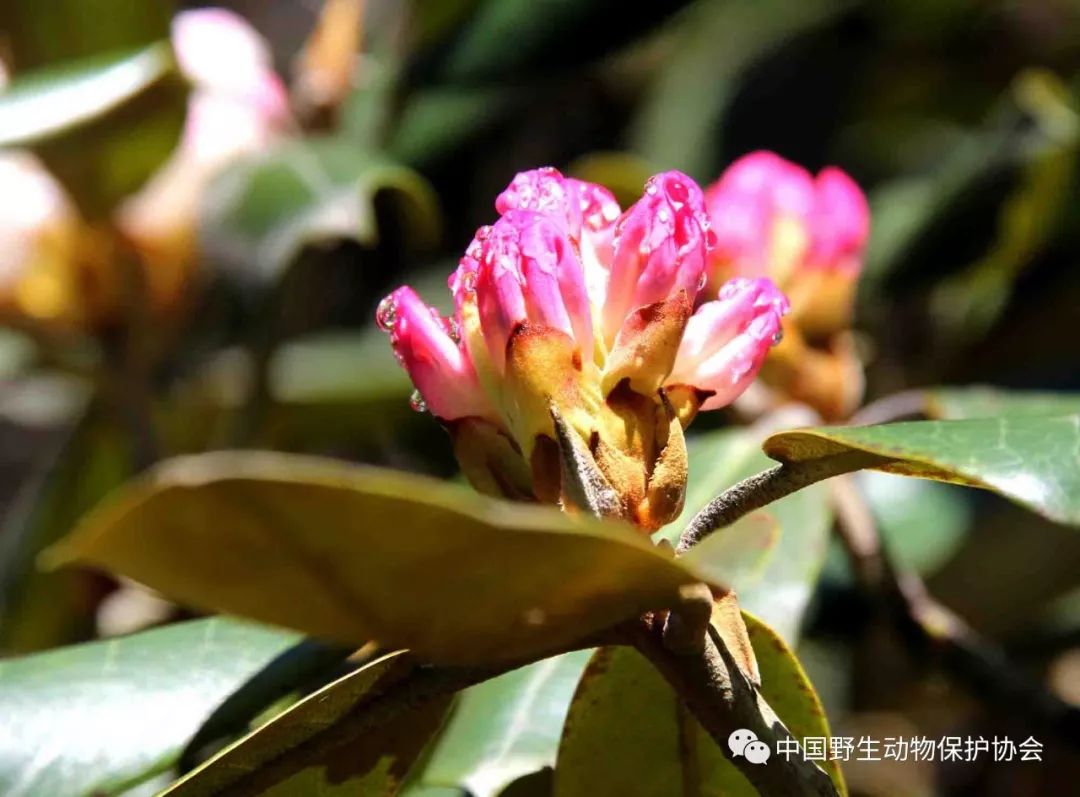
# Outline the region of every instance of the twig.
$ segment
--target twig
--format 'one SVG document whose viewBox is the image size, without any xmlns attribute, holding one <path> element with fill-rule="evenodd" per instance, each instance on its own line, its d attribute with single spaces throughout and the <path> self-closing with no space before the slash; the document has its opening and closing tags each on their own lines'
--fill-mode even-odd
<svg viewBox="0 0 1080 797">
<path fill-rule="evenodd" d="M 712 501 L 692 519 L 682 534 L 676 549 L 677 554 L 683 554 L 714 531 L 729 525 L 745 515 L 811 484 L 835 476 L 886 462 L 888 458 L 860 451 L 849 451 L 827 457 L 782 464 L 737 483 Z"/>
<path fill-rule="evenodd" d="M 967 685 L 974 696 L 1006 707 L 1080 748 L 1080 709 L 1065 703 L 1015 667 L 1001 648 L 981 636 L 960 617 L 935 599 L 915 573 L 899 570 L 891 561 L 864 499 L 849 479 L 837 480 L 833 488 L 838 535 L 848 555 L 857 582 L 866 595 L 890 613 L 900 633 L 916 648 L 930 648 L 939 654 L 941 665 L 962 684 Z"/>
<path fill-rule="evenodd" d="M 780 741 L 795 739 L 755 687 L 742 672 L 714 629 L 710 629 L 703 650 L 686 656 L 677 654 L 666 648 L 658 619 L 646 616 L 637 628 L 634 643 L 637 650 L 647 657 L 671 685 L 696 718 L 732 763 L 764 797 L 836 797 L 838 793 L 829 776 L 813 762 L 800 755 L 779 755 Z M 744 757 L 729 755 L 728 740 L 731 733 L 740 729 L 749 729 L 773 751 L 774 755 L 765 766 L 753 764 Z"/>
</svg>

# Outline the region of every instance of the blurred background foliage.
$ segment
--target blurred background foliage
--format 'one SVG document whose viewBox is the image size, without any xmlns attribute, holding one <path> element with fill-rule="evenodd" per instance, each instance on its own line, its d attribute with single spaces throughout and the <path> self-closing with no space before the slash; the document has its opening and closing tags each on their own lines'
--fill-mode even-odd
<svg viewBox="0 0 1080 797">
<path fill-rule="evenodd" d="M 0 96 L 0 147 L 6 157 L 36 157 L 63 185 L 62 211 L 28 257 L 9 228 L 29 199 L 0 181 L 0 503 L 0 653 L 18 654 L 125 631 L 179 615 L 167 604 L 87 572 L 38 573 L 34 557 L 102 496 L 140 468 L 167 454 L 240 446 L 324 453 L 453 477 L 450 443 L 431 417 L 409 409 L 410 385 L 372 321 L 378 299 L 406 280 L 445 308 L 444 279 L 478 226 L 494 218 L 493 199 L 516 171 L 546 164 L 607 185 L 629 203 L 650 173 L 677 167 L 706 184 L 739 154 L 767 148 L 814 170 L 836 163 L 856 178 L 871 198 L 873 227 L 855 324 L 871 399 L 914 387 L 973 384 L 1060 391 L 1080 388 L 1075 308 L 1080 304 L 1080 6 L 1070 0 L 709 0 L 643 4 L 598 0 L 366 0 L 221 2 L 251 22 L 270 44 L 274 66 L 290 85 L 292 114 L 264 146 L 219 164 L 197 185 L 166 189 L 157 210 L 164 234 L 143 236 L 125 223 L 124 205 L 177 148 L 189 88 L 169 48 L 169 20 L 195 3 L 106 0 L 9 1 L 0 10 L 0 54 L 10 82 Z M 1080 538 L 990 495 L 881 475 L 865 475 L 866 494 L 896 558 L 925 577 L 934 593 L 1068 702 L 1080 702 Z M 793 551 L 794 562 L 810 556 L 791 629 L 839 733 L 1027 736 L 1008 706 L 980 703 L 884 637 L 856 596 L 844 558 L 834 551 L 816 582 L 818 553 Z M 1078 759 L 1046 740 L 1055 767 L 1022 770 L 976 766 L 848 769 L 852 790 L 861 794 L 1067 794 L 1080 771 Z M 451 726 L 475 733 L 468 723 L 498 692 L 469 697 Z M 712 431 L 695 463 L 731 456 L 723 431 Z M 434 767 L 455 769 L 453 741 L 435 752 Z M 750 464 L 745 454 L 727 462 L 729 484 Z"/>
</svg>

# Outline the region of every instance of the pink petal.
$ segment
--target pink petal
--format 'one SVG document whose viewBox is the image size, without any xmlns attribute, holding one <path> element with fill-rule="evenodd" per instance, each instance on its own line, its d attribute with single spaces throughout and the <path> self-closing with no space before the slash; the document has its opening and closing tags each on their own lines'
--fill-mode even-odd
<svg viewBox="0 0 1080 797">
<path fill-rule="evenodd" d="M 688 385 L 713 392 L 702 408 L 713 409 L 727 405 L 746 389 L 755 376 L 781 329 L 781 319 L 788 310 L 788 301 L 769 279 L 735 278 L 724 284 L 715 300 L 702 304 L 688 322 L 668 384 Z"/>
<path fill-rule="evenodd" d="M 501 372 L 504 362 L 506 345 L 515 327 L 526 320 L 558 329 L 572 336 L 585 353 L 592 352 L 591 308 L 585 286 L 583 268 L 563 221 L 557 216 L 530 211 L 510 209 L 493 225 L 478 234 L 451 281 L 451 287 L 459 304 L 470 286 L 474 286 L 481 327 L 492 360 Z"/>
<path fill-rule="evenodd" d="M 644 196 L 622 215 L 617 224 L 613 258 L 604 306 L 604 327 L 606 340 L 613 340 L 626 317 L 636 309 L 665 300 L 680 290 L 685 290 L 692 304 L 701 287 L 707 254 L 713 240 L 705 213 L 702 192 L 693 180 L 680 172 L 671 171 L 654 176 L 647 182 Z"/>
<path fill-rule="evenodd" d="M 380 327 L 389 332 L 394 353 L 421 395 L 428 409 L 439 418 L 447 420 L 474 416 L 492 418 L 493 414 L 481 390 L 471 361 L 460 344 L 452 338 L 450 324 L 433 308 L 425 304 L 411 287 L 400 287 L 380 303 L 377 318 Z"/>
</svg>

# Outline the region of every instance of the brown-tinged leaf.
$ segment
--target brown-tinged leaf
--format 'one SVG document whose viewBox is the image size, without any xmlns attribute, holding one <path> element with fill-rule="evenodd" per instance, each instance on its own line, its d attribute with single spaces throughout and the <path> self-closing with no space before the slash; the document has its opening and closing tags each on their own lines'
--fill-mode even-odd
<svg viewBox="0 0 1080 797">
<path fill-rule="evenodd" d="M 341 678 L 304 699 L 232 745 L 164 791 L 162 797 L 209 797 L 220 794 L 271 795 L 281 796 L 299 794 L 346 795 L 353 797 L 387 797 L 397 792 L 409 768 L 429 738 L 438 730 L 449 704 L 450 696 L 438 697 L 407 709 L 370 731 L 357 724 L 367 702 L 380 695 L 415 668 L 408 655 L 395 652 Z"/>
<path fill-rule="evenodd" d="M 757 794 L 700 725 L 687 713 L 668 684 L 644 657 L 631 648 L 604 648 L 597 651 L 582 677 L 566 722 L 555 771 L 555 797 L 666 797 L 682 793 L 687 776 L 697 783 L 701 794 L 747 797 Z M 831 735 L 818 697 L 793 653 L 771 628 L 747 613 L 743 617 L 760 669 L 762 694 L 796 738 Z M 837 762 L 822 762 L 842 795 L 847 793 Z"/>
<path fill-rule="evenodd" d="M 744 619 L 736 595 L 733 591 L 725 591 L 715 599 L 710 623 L 716 630 L 725 645 L 746 677 L 757 686 L 761 687 L 761 677 L 759 668 Z"/>
<path fill-rule="evenodd" d="M 568 517 L 554 508 L 491 500 L 458 486 L 408 474 L 305 457 L 239 452 L 186 457 L 169 461 L 114 495 L 46 555 L 50 564 L 81 562 L 111 569 L 143 583 L 186 605 L 236 614 L 297 629 L 325 639 L 357 644 L 373 638 L 391 646 L 408 647 L 432 661 L 466 663 L 512 660 L 556 650 L 621 620 L 676 603 L 680 586 L 702 580 L 701 575 L 654 547 L 646 538 L 617 522 Z"/>
</svg>

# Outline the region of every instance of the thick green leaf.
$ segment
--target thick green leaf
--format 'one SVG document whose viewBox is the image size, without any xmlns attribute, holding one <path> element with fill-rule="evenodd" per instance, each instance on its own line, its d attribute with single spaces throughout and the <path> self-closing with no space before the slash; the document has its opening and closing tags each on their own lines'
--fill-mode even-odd
<svg viewBox="0 0 1080 797">
<path fill-rule="evenodd" d="M 407 168 L 370 156 L 347 139 L 323 138 L 295 142 L 259 158 L 242 161 L 224 170 L 212 183 L 201 216 L 201 236 L 211 255 L 250 281 L 276 283 L 305 247 L 343 240 L 355 241 L 372 248 L 380 238 L 375 205 L 378 194 L 389 196 L 412 245 L 428 246 L 438 237 L 438 209 L 434 194 L 422 177 Z"/>
<path fill-rule="evenodd" d="M 71 537 L 51 549 L 50 562 L 80 562 L 106 567 L 140 581 L 185 604 L 227 612 L 302 630 L 317 637 L 357 644 L 372 638 L 442 662 L 477 662 L 524 657 L 553 650 L 618 621 L 675 603 L 679 588 L 701 578 L 622 524 L 570 518 L 554 508 L 494 501 L 457 486 L 408 474 L 309 458 L 261 453 L 221 453 L 173 459 L 118 494 L 89 516 Z"/>
<path fill-rule="evenodd" d="M 969 388 L 942 388 L 932 389 L 927 392 L 927 414 L 936 419 L 993 418 L 1006 415 L 1057 416 L 1080 413 L 1080 394 L 1027 391 L 1012 391 L 990 387 L 973 387 Z"/>
<path fill-rule="evenodd" d="M 373 732 L 351 727 L 349 723 L 363 712 L 365 704 L 415 668 L 406 654 L 393 653 L 341 678 L 304 699 L 231 746 L 163 792 L 170 797 L 208 797 L 226 792 L 277 796 L 318 794 L 327 797 L 371 797 L 394 794 L 430 736 L 438 729 L 451 697 L 442 696 L 413 707 L 382 724 Z"/>
<path fill-rule="evenodd" d="M 43 65 L 96 55 L 117 50 L 127 50 L 163 39 L 169 36 L 169 24 L 175 4 L 169 0 L 133 3 L 128 0 L 51 0 L 47 3 L 14 1 L 0 4 L 0 28 L 6 35 L 5 45 L 10 48 L 10 57 L 17 73 Z"/>
<path fill-rule="evenodd" d="M 1080 525 L 1080 416 L 1039 417 L 1023 415 L 981 419 L 900 423 L 861 427 L 833 427 L 782 432 L 765 440 L 765 453 L 782 462 L 801 462 L 853 450 L 860 450 L 891 458 L 875 469 L 893 473 L 989 489 L 1055 521 Z"/>
<path fill-rule="evenodd" d="M 825 486 L 813 485 L 769 506 L 765 512 L 779 528 L 775 530 L 761 520 L 761 514 L 712 535 L 688 554 L 688 560 L 717 580 L 730 583 L 738 593 L 740 605 L 772 625 L 788 642 L 794 642 L 827 553 L 832 515 Z M 690 439 L 688 446 L 690 469 L 685 508 L 680 518 L 660 533 L 673 539 L 692 517 L 712 499 L 738 481 L 768 468 L 772 464 L 759 448 L 764 434 L 759 428 L 716 431 Z"/>
<path fill-rule="evenodd" d="M 590 651 L 577 651 L 538 662 L 470 688 L 461 693 L 451 716 L 432 749 L 417 780 L 417 784 L 465 787 L 473 797 L 493 797 L 518 778 L 554 765 L 563 725 L 575 687 L 591 655 Z"/>
<path fill-rule="evenodd" d="M 734 795 L 756 795 L 754 789 L 728 761 L 721 750 L 680 703 L 674 692 L 647 660 L 631 648 L 604 648 L 596 653 L 585 672 L 570 707 L 555 771 L 555 797 L 612 797 L 632 794 L 636 797 L 664 797 L 682 793 L 688 767 L 696 774 L 701 794 Z M 818 698 L 793 653 L 773 630 L 745 612 L 744 617 L 761 673 L 763 695 L 796 738 L 830 736 L 829 727 Z M 826 768 L 843 795 L 846 791 L 837 763 L 829 762 Z"/>
<path fill-rule="evenodd" d="M 0 97 L 0 147 L 32 147 L 70 192 L 81 209 L 90 216 L 102 216 L 113 208 L 117 201 L 137 189 L 164 160 L 177 142 L 183 120 L 187 88 L 177 71 L 169 44 L 160 42 L 133 52 L 107 55 L 48 68 L 18 78 Z"/>
<path fill-rule="evenodd" d="M 127 637 L 60 649 L 0 663 L 0 791 L 7 797 L 28 797 L 32 795 L 115 795 L 172 766 L 185 742 L 221 700 L 297 639 L 294 635 L 246 623 L 216 618 L 188 622 Z"/>
</svg>

